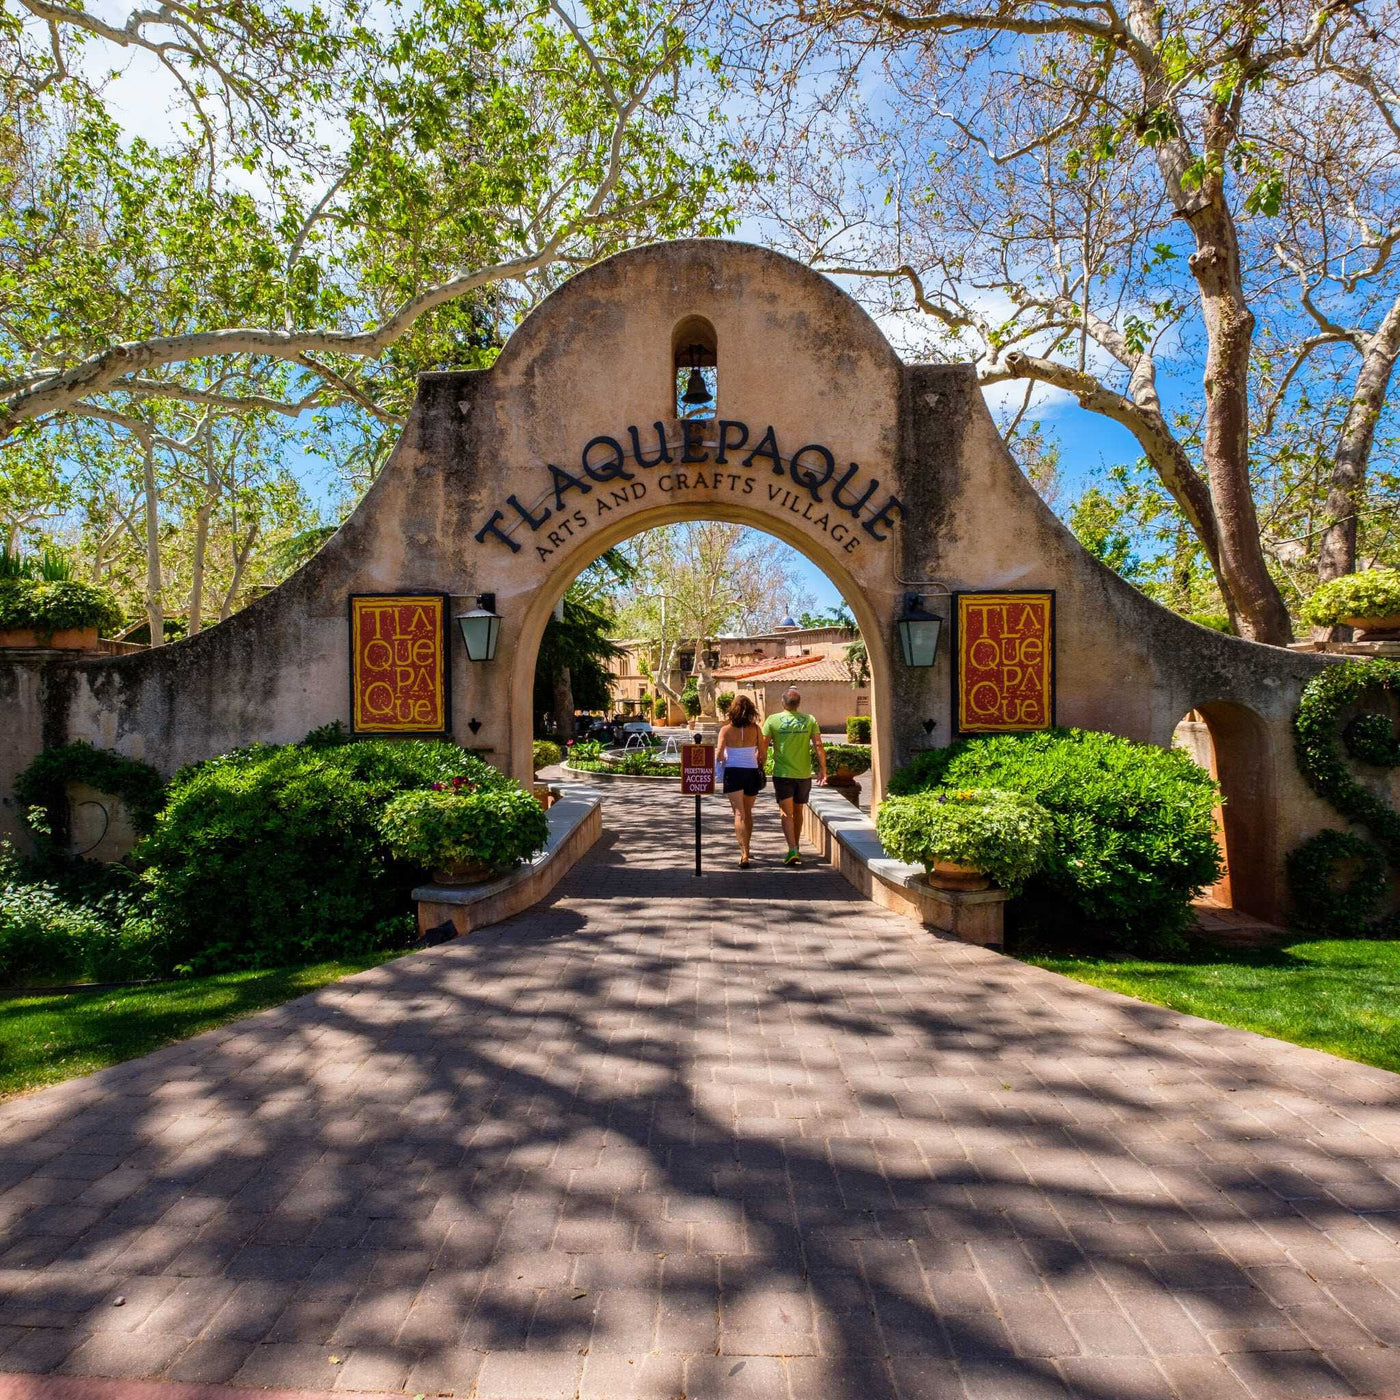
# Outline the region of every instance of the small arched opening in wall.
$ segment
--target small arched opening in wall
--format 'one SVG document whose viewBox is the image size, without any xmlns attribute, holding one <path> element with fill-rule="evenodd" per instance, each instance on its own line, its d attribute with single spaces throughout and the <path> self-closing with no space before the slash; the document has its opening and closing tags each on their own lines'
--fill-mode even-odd
<svg viewBox="0 0 1400 1400">
<path fill-rule="evenodd" d="M 862 781 L 865 802 L 880 802 L 891 767 L 893 748 L 888 724 L 891 666 L 889 650 L 875 608 L 837 557 L 822 553 L 807 536 L 757 508 L 681 501 L 643 511 L 590 538 L 555 566 L 546 585 L 534 593 L 521 619 L 510 679 L 512 772 L 527 782 L 532 771 L 530 747 L 534 735 L 533 708 L 537 662 L 546 625 L 576 576 L 611 547 L 659 526 L 690 521 L 719 521 L 742 525 L 789 545 L 819 569 L 841 596 L 856 622 L 857 634 L 867 647 L 869 713 L 872 719 L 871 768 L 869 778 Z M 803 694 L 802 709 L 816 713 L 823 732 L 844 741 L 845 716 L 856 713 L 856 692 L 848 678 L 805 684 L 801 674 L 788 678 L 757 674 L 739 685 L 730 677 L 715 677 L 715 692 L 731 689 L 756 695 L 760 708 L 770 713 L 781 705 L 777 695 L 790 683 Z M 764 658 L 768 665 L 755 664 L 754 671 L 768 672 L 775 658 Z M 775 609 L 782 607 L 784 599 L 776 594 L 772 600 Z M 818 685 L 824 693 L 822 707 L 816 705 Z M 810 664 L 814 658 L 793 658 Z"/>
<path fill-rule="evenodd" d="M 1270 921 L 1278 918 L 1269 814 L 1273 807 L 1272 778 L 1267 729 L 1262 719 L 1250 709 L 1235 702 L 1209 702 L 1195 706 L 1177 725 L 1172 740 L 1218 780 L 1223 801 L 1215 810 L 1217 840 L 1225 865 L 1225 875 L 1202 894 L 1208 905 Z"/>
<path fill-rule="evenodd" d="M 716 417 L 718 409 L 718 337 L 713 324 L 704 317 L 692 314 L 678 322 L 673 331 L 671 348 L 672 384 L 671 402 L 666 414 L 679 419 L 708 420 Z"/>
</svg>

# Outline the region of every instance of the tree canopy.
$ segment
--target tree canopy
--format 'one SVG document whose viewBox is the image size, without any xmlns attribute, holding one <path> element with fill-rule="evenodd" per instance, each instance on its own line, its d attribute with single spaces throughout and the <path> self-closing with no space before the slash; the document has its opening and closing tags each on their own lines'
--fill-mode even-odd
<svg viewBox="0 0 1400 1400">
<path fill-rule="evenodd" d="M 61 533 L 93 576 L 109 575 L 161 636 L 160 615 L 186 615 L 193 630 L 229 605 L 257 581 L 276 582 L 355 500 L 394 446 L 421 370 L 488 366 L 517 318 L 572 270 L 643 239 L 725 231 L 733 222 L 729 190 L 747 177 L 712 111 L 684 7 L 661 0 L 440 0 L 293 4 L 278 0 L 134 10 L 120 21 L 51 0 L 7 0 L 0 8 L 0 227 L 0 517 L 12 545 Z M 128 128 L 133 83 L 170 93 L 160 139 Z M 332 464 L 330 487 L 315 504 L 304 489 L 316 458 Z M 703 148 L 690 134 L 707 117 Z"/>
<path fill-rule="evenodd" d="M 1400 287 L 1391 258 L 1400 223 L 1395 6 L 1339 0 L 1324 5 L 1067 0 L 890 4 L 882 0 L 768 0 L 732 38 L 736 88 L 752 98 L 751 139 L 774 153 L 781 175 L 759 191 L 768 217 L 814 266 L 853 277 L 875 309 L 922 318 L 924 351 L 976 361 L 983 383 L 1050 387 L 1127 428 L 1186 523 L 1240 632 L 1273 643 L 1290 637 L 1282 546 L 1300 541 L 1321 575 L 1355 566 L 1357 521 L 1367 509 L 1366 464 L 1400 341 Z M 1294 414 L 1310 419 L 1311 472 L 1299 480 Z M 1311 357 L 1330 350 L 1328 393 L 1309 393 Z M 1289 500 L 1307 493 L 1317 504 L 1301 522 Z"/>
</svg>

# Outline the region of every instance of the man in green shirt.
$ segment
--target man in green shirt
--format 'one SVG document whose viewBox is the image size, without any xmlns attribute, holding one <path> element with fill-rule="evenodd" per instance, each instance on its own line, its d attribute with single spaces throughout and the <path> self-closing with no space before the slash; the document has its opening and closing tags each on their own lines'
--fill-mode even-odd
<svg viewBox="0 0 1400 1400">
<path fill-rule="evenodd" d="M 813 764 L 811 752 L 815 749 L 819 786 L 827 782 L 826 757 L 818 725 L 814 717 L 799 711 L 800 696 L 797 690 L 789 689 L 784 696 L 784 712 L 769 715 L 762 727 L 762 735 L 774 750 L 773 783 L 788 849 L 783 864 L 790 866 L 801 865 L 799 843 L 801 816 L 797 809 L 807 804 L 812 783 Z"/>
</svg>

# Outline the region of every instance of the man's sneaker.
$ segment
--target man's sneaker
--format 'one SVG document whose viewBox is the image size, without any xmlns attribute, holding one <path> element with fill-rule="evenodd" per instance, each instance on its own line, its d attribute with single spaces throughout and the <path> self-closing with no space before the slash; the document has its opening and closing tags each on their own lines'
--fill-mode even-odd
<svg viewBox="0 0 1400 1400">
<path fill-rule="evenodd" d="M 797 849 L 790 849 L 786 855 L 783 862 L 786 866 L 795 867 L 801 865 L 801 856 Z"/>
</svg>

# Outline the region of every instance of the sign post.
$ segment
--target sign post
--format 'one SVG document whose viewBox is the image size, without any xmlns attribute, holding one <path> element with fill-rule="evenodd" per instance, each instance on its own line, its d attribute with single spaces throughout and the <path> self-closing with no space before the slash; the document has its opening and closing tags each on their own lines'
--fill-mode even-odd
<svg viewBox="0 0 1400 1400">
<path fill-rule="evenodd" d="M 715 791 L 714 755 L 716 750 L 713 745 L 697 743 L 681 746 L 681 792 L 695 795 L 695 875 L 699 878 L 702 874 L 701 835 L 701 796 Z"/>
</svg>

